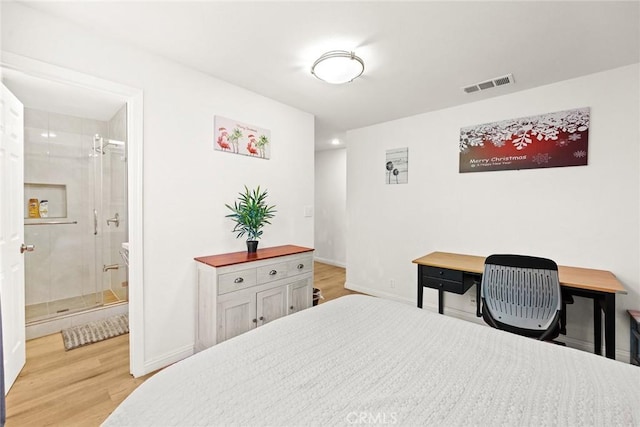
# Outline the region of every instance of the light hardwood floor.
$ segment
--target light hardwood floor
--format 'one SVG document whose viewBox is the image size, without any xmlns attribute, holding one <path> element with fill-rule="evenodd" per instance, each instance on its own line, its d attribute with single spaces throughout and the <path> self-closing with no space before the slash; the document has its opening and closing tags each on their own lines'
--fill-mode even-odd
<svg viewBox="0 0 640 427">
<path fill-rule="evenodd" d="M 153 374 L 137 379 L 129 375 L 129 336 L 125 335 L 69 351 L 64 350 L 61 333 L 51 335 L 28 341 L 26 346 L 27 363 L 7 396 L 7 427 L 36 426 L 99 426 L 126 396 Z M 314 287 L 321 289 L 324 298 L 320 303 L 356 292 L 344 289 L 345 277 L 345 269 L 315 262 Z"/>
<path fill-rule="evenodd" d="M 356 294 L 358 293 L 344 288 L 344 286 L 346 279 L 345 269 L 322 263 L 314 262 L 314 287 L 320 289 L 321 293 L 324 298 L 319 301 L 321 303 L 349 294 Z"/>
</svg>

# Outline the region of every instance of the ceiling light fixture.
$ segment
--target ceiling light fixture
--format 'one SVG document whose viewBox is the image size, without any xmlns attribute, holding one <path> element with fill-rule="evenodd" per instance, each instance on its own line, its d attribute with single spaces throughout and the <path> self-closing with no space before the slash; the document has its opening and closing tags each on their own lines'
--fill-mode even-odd
<svg viewBox="0 0 640 427">
<path fill-rule="evenodd" d="M 335 50 L 326 53 L 316 60 L 311 68 L 311 73 L 319 79 L 332 84 L 341 84 L 350 82 L 364 73 L 364 63 L 362 59 L 354 54 L 354 52 Z"/>
</svg>

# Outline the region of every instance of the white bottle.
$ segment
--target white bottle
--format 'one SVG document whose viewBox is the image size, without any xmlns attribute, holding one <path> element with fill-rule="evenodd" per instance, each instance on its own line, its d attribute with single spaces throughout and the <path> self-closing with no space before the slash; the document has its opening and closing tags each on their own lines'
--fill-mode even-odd
<svg viewBox="0 0 640 427">
<path fill-rule="evenodd" d="M 48 200 L 41 200 L 39 204 L 39 213 L 41 218 L 45 218 L 48 217 Z"/>
</svg>

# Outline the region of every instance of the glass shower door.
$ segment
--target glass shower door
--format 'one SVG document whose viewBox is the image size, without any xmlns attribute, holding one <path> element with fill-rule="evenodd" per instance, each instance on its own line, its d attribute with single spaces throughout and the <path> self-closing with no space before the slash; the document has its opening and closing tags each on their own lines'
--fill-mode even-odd
<svg viewBox="0 0 640 427">
<path fill-rule="evenodd" d="M 86 288 L 85 298 L 88 306 L 102 306 L 104 299 L 102 290 L 103 272 L 103 260 L 104 256 L 103 243 L 103 230 L 101 226 L 102 208 L 103 179 L 104 167 L 102 139 L 96 134 L 92 139 L 92 150 L 90 170 L 92 178 L 92 190 L 90 199 L 91 205 L 89 222 L 91 225 L 90 236 L 88 236 L 91 242 L 93 257 L 92 262 L 86 264 L 91 268 L 90 275 L 92 279 Z"/>
<path fill-rule="evenodd" d="M 96 266 L 99 271 L 98 281 L 103 304 L 107 305 L 128 300 L 128 281 L 127 267 L 120 255 L 122 244 L 127 239 L 126 212 L 126 167 L 125 144 L 121 141 L 99 137 L 99 142 L 102 153 L 96 169 L 95 218 L 97 222 L 96 249 L 96 256 L 99 261 Z"/>
</svg>

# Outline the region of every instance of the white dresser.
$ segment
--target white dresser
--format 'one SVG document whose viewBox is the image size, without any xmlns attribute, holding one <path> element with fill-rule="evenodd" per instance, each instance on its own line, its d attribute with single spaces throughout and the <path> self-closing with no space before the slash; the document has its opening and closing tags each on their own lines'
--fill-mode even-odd
<svg viewBox="0 0 640 427">
<path fill-rule="evenodd" d="M 198 287 L 197 291 L 198 303 L 196 323 L 195 351 L 198 352 L 211 346 L 279 318 L 312 306 L 313 274 L 313 249 L 290 245 L 270 248 L 260 249 L 255 253 L 240 252 L 195 258 L 198 271 Z"/>
</svg>

